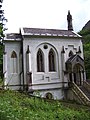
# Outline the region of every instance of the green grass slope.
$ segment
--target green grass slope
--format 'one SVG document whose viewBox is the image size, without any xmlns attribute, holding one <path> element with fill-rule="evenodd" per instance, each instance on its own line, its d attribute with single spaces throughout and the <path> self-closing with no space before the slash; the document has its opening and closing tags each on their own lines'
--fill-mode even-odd
<svg viewBox="0 0 90 120">
<path fill-rule="evenodd" d="M 29 96 L 22 93 L 10 91 L 0 91 L 0 120 L 90 120 L 90 109 L 86 107 L 81 107 L 80 104 L 77 108 L 75 104 L 71 104 L 73 105 L 71 107 L 70 104 L 67 104 L 56 101 L 54 102 L 48 102 L 42 99 L 38 99 L 33 97 L 27 97 Z M 79 108 L 80 107 L 82 108 Z"/>
</svg>

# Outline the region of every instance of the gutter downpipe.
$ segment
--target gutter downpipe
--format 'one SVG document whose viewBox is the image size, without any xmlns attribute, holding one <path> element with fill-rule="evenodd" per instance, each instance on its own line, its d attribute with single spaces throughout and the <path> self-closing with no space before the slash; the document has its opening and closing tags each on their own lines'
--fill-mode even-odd
<svg viewBox="0 0 90 120">
<path fill-rule="evenodd" d="M 24 61 L 23 48 L 23 37 L 21 33 L 21 32 L 20 30 L 21 37 L 21 41 L 22 53 L 22 67 L 23 79 L 23 90 L 25 90 L 24 81 Z"/>
</svg>

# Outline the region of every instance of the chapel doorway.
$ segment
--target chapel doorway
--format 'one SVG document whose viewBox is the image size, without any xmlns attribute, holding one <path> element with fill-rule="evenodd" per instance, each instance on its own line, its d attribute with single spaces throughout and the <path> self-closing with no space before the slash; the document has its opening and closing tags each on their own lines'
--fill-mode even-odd
<svg viewBox="0 0 90 120">
<path fill-rule="evenodd" d="M 72 82 L 71 83 L 73 82 L 79 86 L 81 86 L 82 85 L 84 80 L 85 80 L 85 72 L 84 61 L 80 56 L 76 54 L 77 55 L 72 55 L 66 62 L 66 69 L 68 77 L 68 82 Z"/>
<path fill-rule="evenodd" d="M 72 73 L 69 73 L 69 79 L 71 83 L 72 81 Z"/>
<path fill-rule="evenodd" d="M 78 85 L 79 86 L 83 85 L 82 84 L 83 78 L 84 78 L 83 67 L 79 64 L 75 64 L 73 68 L 73 73 L 74 83 Z"/>
</svg>

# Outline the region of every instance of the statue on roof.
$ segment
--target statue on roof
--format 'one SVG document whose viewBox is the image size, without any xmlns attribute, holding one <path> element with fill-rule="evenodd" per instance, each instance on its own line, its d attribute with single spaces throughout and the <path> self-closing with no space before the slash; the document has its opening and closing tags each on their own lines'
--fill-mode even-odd
<svg viewBox="0 0 90 120">
<path fill-rule="evenodd" d="M 72 30 L 71 31 L 73 30 L 72 21 L 72 15 L 70 13 L 70 9 L 68 12 L 67 18 L 68 26 L 68 30 Z"/>
</svg>

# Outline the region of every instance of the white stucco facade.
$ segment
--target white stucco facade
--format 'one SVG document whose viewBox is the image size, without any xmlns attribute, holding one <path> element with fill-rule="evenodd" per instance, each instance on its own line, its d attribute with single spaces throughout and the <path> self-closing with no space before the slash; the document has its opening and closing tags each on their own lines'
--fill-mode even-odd
<svg viewBox="0 0 90 120">
<path fill-rule="evenodd" d="M 75 33 L 71 31 L 66 30 L 62 32 L 66 32 L 64 35 L 60 33 L 63 31 L 59 30 L 54 30 L 38 29 L 34 29 L 33 27 L 34 33 L 32 33 L 32 31 L 27 32 L 26 29 L 21 29 L 21 32 L 20 32 L 18 37 L 14 38 L 10 36 L 15 36 L 15 34 L 8 34 L 8 38 L 7 35 L 4 41 L 5 49 L 5 53 L 3 58 L 4 60 L 4 79 L 5 85 L 11 89 L 16 90 L 23 89 L 27 89 L 28 91 L 32 91 L 33 94 L 38 91 L 40 92 L 41 97 L 46 97 L 47 92 L 48 93 L 51 93 L 54 99 L 63 99 L 64 97 L 64 89 L 62 88 L 68 87 L 69 78 L 67 73 L 65 73 L 66 71 L 66 64 L 65 64 L 70 57 L 69 54 L 71 50 L 74 56 L 78 54 L 83 60 L 83 49 L 82 44 L 81 37 Z M 43 71 L 38 71 L 37 64 L 37 54 L 39 50 L 41 50 L 43 55 Z M 49 65 L 50 63 L 49 54 L 50 50 L 52 50 L 54 55 L 54 71 L 50 71 Z M 28 30 L 32 30 L 33 29 L 28 28 Z M 38 30 L 39 32 L 37 35 Z M 37 31 L 36 34 L 35 31 L 36 31 Z M 47 30 L 47 35 L 46 33 Z"/>
</svg>

